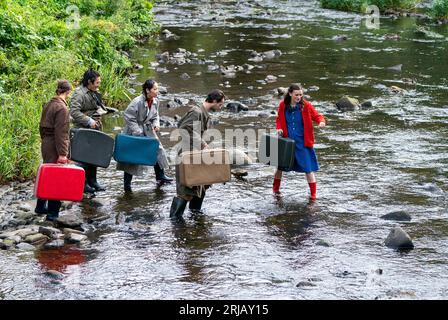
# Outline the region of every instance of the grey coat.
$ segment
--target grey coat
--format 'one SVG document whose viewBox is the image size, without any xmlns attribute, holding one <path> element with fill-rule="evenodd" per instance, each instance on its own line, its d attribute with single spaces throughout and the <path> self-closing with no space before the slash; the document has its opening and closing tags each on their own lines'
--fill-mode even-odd
<svg viewBox="0 0 448 320">
<path fill-rule="evenodd" d="M 148 104 L 144 95 L 143 94 L 135 98 L 134 98 L 124 112 L 124 117 L 126 124 L 123 130 L 124 135 L 125 134 L 136 136 L 150 136 L 159 139 L 153 128 L 160 127 L 160 119 L 158 110 L 159 108 L 159 103 L 158 99 L 154 99 L 151 108 L 148 108 Z M 139 176 L 143 175 L 147 167 L 143 165 L 137 165 L 122 163 L 117 163 L 117 170 L 121 170 L 133 175 Z M 162 169 L 167 169 L 169 165 L 166 153 L 161 143 L 160 142 L 157 154 L 158 163 Z"/>
</svg>

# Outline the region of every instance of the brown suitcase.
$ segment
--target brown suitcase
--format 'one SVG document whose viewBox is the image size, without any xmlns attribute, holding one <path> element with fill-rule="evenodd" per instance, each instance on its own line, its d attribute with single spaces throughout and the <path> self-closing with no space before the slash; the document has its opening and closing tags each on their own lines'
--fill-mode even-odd
<svg viewBox="0 0 448 320">
<path fill-rule="evenodd" d="M 215 183 L 222 183 L 230 181 L 231 179 L 230 159 L 228 151 L 223 149 L 207 149 L 200 151 L 185 152 L 181 154 L 181 161 L 179 165 L 179 175 L 181 184 L 190 187 L 204 185 L 211 185 Z"/>
</svg>

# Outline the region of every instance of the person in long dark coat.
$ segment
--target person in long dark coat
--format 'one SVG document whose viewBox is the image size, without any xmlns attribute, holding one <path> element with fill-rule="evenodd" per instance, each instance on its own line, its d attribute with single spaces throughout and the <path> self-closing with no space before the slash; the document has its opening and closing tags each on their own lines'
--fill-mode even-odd
<svg viewBox="0 0 448 320">
<path fill-rule="evenodd" d="M 40 136 L 42 141 L 41 148 L 42 157 L 44 163 L 57 163 L 64 164 L 68 162 L 69 130 L 69 113 L 67 103 L 67 99 L 72 91 L 72 85 L 66 80 L 60 80 L 57 85 L 56 94 L 43 108 L 40 123 Z M 47 214 L 47 220 L 53 220 L 58 218 L 61 202 L 56 200 L 49 200 L 37 199 L 35 212 L 39 214 Z"/>
<path fill-rule="evenodd" d="M 70 103 L 70 114 L 72 118 L 74 126 L 77 128 L 88 128 L 102 131 L 102 116 L 109 113 L 118 111 L 114 108 L 108 107 L 104 105 L 101 95 L 98 91 L 101 81 L 100 74 L 94 70 L 90 69 L 84 73 L 81 85 L 76 88 Z M 84 168 L 86 176 L 84 192 L 89 193 L 93 193 L 96 191 L 105 191 L 104 187 L 97 182 L 97 167 L 92 165 L 79 163 L 79 165 Z"/>
<path fill-rule="evenodd" d="M 206 99 L 201 105 L 192 107 L 179 121 L 178 128 L 189 134 L 188 139 L 182 143 L 182 148 L 179 152 L 187 151 L 202 150 L 208 148 L 207 143 L 203 140 L 202 136 L 206 130 L 210 128 L 211 124 L 210 120 L 209 111 L 219 111 L 225 102 L 225 94 L 220 90 L 214 90 L 208 94 Z M 170 217 L 175 218 L 181 218 L 188 202 L 190 210 L 199 212 L 201 210 L 206 190 L 210 186 L 197 186 L 190 188 L 180 183 L 179 168 L 180 167 L 176 166 L 176 186 L 177 196 L 173 198 L 170 213 Z"/>
</svg>

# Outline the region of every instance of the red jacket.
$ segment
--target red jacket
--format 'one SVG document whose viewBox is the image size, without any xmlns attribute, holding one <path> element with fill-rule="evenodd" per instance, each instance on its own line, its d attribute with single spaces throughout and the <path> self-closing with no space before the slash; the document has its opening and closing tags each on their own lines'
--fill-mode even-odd
<svg viewBox="0 0 448 320">
<path fill-rule="evenodd" d="M 316 123 L 325 122 L 325 119 L 323 115 L 317 112 L 310 102 L 303 100 L 304 106 L 302 113 L 304 130 L 304 146 L 312 148 L 314 145 L 314 133 L 312 121 Z M 276 129 L 283 129 L 283 137 L 288 137 L 288 132 L 287 128 L 285 112 L 286 110 L 284 101 L 282 100 L 279 105 L 278 114 L 276 121 Z"/>
</svg>

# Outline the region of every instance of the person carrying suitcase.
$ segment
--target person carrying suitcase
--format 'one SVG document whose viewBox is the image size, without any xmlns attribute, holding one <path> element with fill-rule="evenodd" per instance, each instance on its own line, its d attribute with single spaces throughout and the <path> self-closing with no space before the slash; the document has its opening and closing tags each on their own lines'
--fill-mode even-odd
<svg viewBox="0 0 448 320">
<path fill-rule="evenodd" d="M 157 98 L 158 94 L 158 83 L 151 79 L 145 81 L 142 87 L 142 94 L 131 101 L 124 113 L 124 117 L 126 124 L 122 133 L 135 136 L 150 136 L 158 139 L 157 134 L 160 130 L 159 103 Z M 154 168 L 155 176 L 157 183 L 171 183 L 173 179 L 165 174 L 165 169 L 169 169 L 169 164 L 165 150 L 160 142 L 157 154 L 157 162 Z M 117 169 L 124 171 L 124 190 L 128 192 L 132 191 L 131 184 L 134 175 L 141 176 L 145 170 L 145 166 L 118 162 Z"/>
<path fill-rule="evenodd" d="M 51 99 L 43 108 L 39 127 L 40 135 L 42 141 L 41 146 L 41 152 L 44 163 L 57 163 L 64 164 L 68 163 L 69 129 L 69 114 L 67 102 L 66 102 L 72 91 L 72 87 L 69 81 L 60 79 L 57 83 L 56 96 Z M 37 199 L 35 212 L 39 214 L 47 214 L 46 220 L 52 221 L 58 218 L 61 205 L 61 201 L 55 200 L 49 200 Z"/>
<path fill-rule="evenodd" d="M 202 150 L 208 148 L 207 144 L 202 138 L 203 133 L 211 127 L 209 111 L 219 111 L 225 103 L 225 94 L 220 90 L 212 90 L 207 96 L 204 102 L 199 106 L 192 107 L 179 121 L 178 128 L 189 134 L 188 137 L 183 137 L 181 145 L 182 147 L 179 153 L 186 151 Z M 177 195 L 173 199 L 170 210 L 170 217 L 180 219 L 182 216 L 188 201 L 189 203 L 189 209 L 193 212 L 200 212 L 205 195 L 206 189 L 210 186 L 196 186 L 191 188 L 180 184 L 179 166 L 176 166 L 176 189 Z"/>
<path fill-rule="evenodd" d="M 280 101 L 276 124 L 277 132 L 280 136 L 287 137 L 295 140 L 296 149 L 295 152 L 295 164 L 292 170 L 298 172 L 305 172 L 310 190 L 310 200 L 316 200 L 317 196 L 317 185 L 315 173 L 319 168 L 317 157 L 314 148 L 314 137 L 313 120 L 320 127 L 324 127 L 326 123 L 323 115 L 317 112 L 310 102 L 303 99 L 303 87 L 299 84 L 292 84 L 285 95 L 284 100 Z M 282 171 L 278 168 L 275 173 L 273 184 L 273 193 L 280 193 L 280 186 L 282 175 Z"/>
<path fill-rule="evenodd" d="M 84 73 L 81 85 L 76 88 L 70 103 L 70 113 L 73 123 L 76 128 L 88 128 L 102 131 L 102 124 L 101 120 L 102 116 L 108 113 L 117 111 L 116 109 L 105 106 L 102 100 L 101 95 L 98 91 L 98 89 L 101 83 L 101 78 L 99 73 L 91 69 L 89 69 Z M 86 193 L 93 193 L 96 191 L 103 191 L 106 189 L 97 182 L 97 167 L 89 164 L 78 164 L 85 169 L 86 177 L 84 191 Z"/>
</svg>

